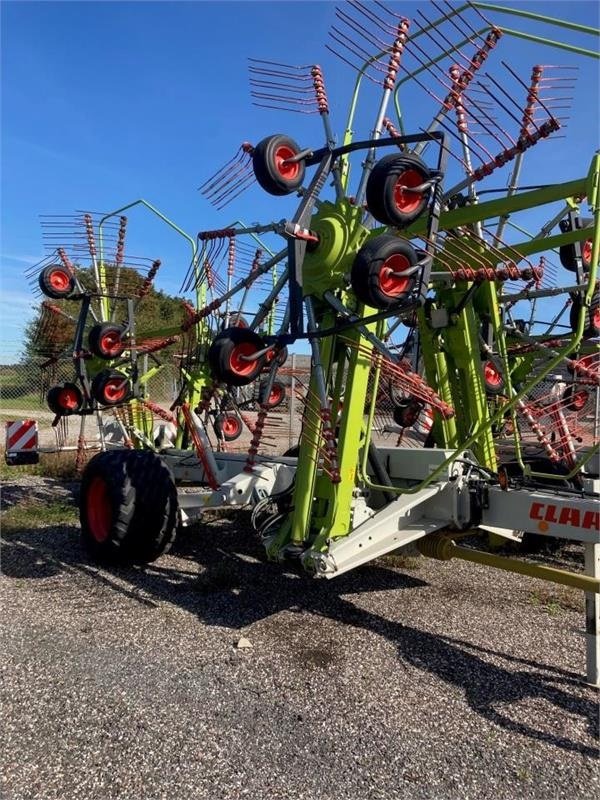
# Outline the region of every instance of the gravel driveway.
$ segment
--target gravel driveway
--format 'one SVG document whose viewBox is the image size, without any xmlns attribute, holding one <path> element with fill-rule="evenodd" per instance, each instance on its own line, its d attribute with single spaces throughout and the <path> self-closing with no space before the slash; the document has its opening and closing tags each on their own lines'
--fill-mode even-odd
<svg viewBox="0 0 600 800">
<path fill-rule="evenodd" d="M 110 800 L 222 798 L 291 799 L 494 798 L 594 798 L 599 792 L 596 692 L 579 682 L 585 668 L 582 598 L 545 584 L 463 562 L 443 563 L 420 558 L 374 564 L 330 582 L 318 582 L 267 563 L 241 512 L 182 533 L 171 552 L 146 570 L 97 569 L 80 552 L 76 525 L 7 528 L 2 554 L 2 760 L 3 798 Z M 56 483 L 25 477 L 4 488 L 6 503 L 44 503 L 58 495 Z M 575 547 L 564 558 L 581 560 Z M 251 645 L 238 647 L 241 636 Z"/>
</svg>

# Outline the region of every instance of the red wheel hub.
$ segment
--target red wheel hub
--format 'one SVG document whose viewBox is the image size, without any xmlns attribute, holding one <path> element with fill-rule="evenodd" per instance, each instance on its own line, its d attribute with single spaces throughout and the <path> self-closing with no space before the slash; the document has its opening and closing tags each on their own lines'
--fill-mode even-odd
<svg viewBox="0 0 600 800">
<path fill-rule="evenodd" d="M 422 184 L 424 179 L 419 171 L 412 169 L 407 169 L 398 176 L 395 183 L 393 193 L 394 200 L 397 210 L 402 213 L 409 214 L 414 212 L 419 206 L 422 201 L 422 194 L 409 190 Z"/>
<path fill-rule="evenodd" d="M 111 378 L 105 384 L 102 392 L 104 399 L 107 404 L 114 404 L 123 401 L 127 395 L 127 383 L 125 378 Z"/>
<path fill-rule="evenodd" d="M 283 387 L 278 385 L 274 385 L 271 390 L 268 399 L 268 404 L 273 405 L 277 404 L 283 397 Z"/>
<path fill-rule="evenodd" d="M 592 252 L 592 239 L 586 240 L 582 246 L 582 260 L 585 265 L 591 264 Z"/>
<path fill-rule="evenodd" d="M 382 293 L 390 297 L 399 297 L 407 291 L 410 285 L 410 277 L 403 277 L 393 273 L 404 272 L 410 265 L 408 259 L 403 254 L 396 254 L 387 258 L 381 266 L 379 274 L 379 287 Z"/>
<path fill-rule="evenodd" d="M 57 398 L 57 402 L 60 407 L 66 410 L 75 410 L 80 407 L 81 397 L 78 391 L 74 388 L 62 388 L 58 394 Z"/>
<path fill-rule="evenodd" d="M 286 145 L 280 145 L 275 151 L 273 156 L 276 170 L 286 180 L 294 180 L 298 175 L 300 170 L 300 166 L 299 162 L 289 163 L 283 163 L 297 154 L 293 149 Z"/>
<path fill-rule="evenodd" d="M 48 277 L 48 281 L 52 289 L 58 292 L 64 292 L 70 289 L 71 277 L 67 271 L 57 268 L 49 273 Z"/>
<path fill-rule="evenodd" d="M 246 360 L 257 352 L 255 345 L 249 342 L 242 342 L 234 346 L 229 359 L 229 366 L 232 372 L 236 374 L 244 377 L 252 374 L 256 367 L 256 360 Z"/>
<path fill-rule="evenodd" d="M 594 311 L 592 315 L 592 324 L 596 331 L 600 330 L 600 307 L 597 307 Z"/>
<path fill-rule="evenodd" d="M 123 345 L 120 334 L 116 331 L 108 331 L 100 338 L 99 347 L 102 353 L 106 354 L 108 356 L 119 356 L 123 349 Z"/>
<path fill-rule="evenodd" d="M 229 416 L 224 419 L 222 426 L 222 430 L 225 435 L 229 436 L 233 436 L 237 434 L 240 429 L 240 423 L 237 417 L 233 416 Z"/>
<path fill-rule="evenodd" d="M 109 538 L 112 521 L 112 507 L 108 487 L 104 478 L 97 476 L 91 481 L 86 498 L 86 509 L 89 528 L 92 536 L 96 541 L 101 543 L 106 541 Z"/>
<path fill-rule="evenodd" d="M 488 361 L 484 363 L 484 376 L 486 384 L 495 388 L 502 386 L 502 375 L 496 368 L 492 362 Z"/>
<path fill-rule="evenodd" d="M 584 390 L 581 390 L 574 393 L 571 399 L 570 404 L 574 410 L 579 411 L 585 406 L 589 398 L 588 392 Z"/>
</svg>

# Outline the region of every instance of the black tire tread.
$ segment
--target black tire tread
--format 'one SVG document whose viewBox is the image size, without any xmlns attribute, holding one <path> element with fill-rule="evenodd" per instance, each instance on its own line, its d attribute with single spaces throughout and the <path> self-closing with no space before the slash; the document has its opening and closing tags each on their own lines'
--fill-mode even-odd
<svg viewBox="0 0 600 800">
<path fill-rule="evenodd" d="M 220 382 L 235 386 L 242 386 L 253 382 L 260 373 L 265 363 L 265 357 L 257 359 L 254 371 L 247 376 L 241 376 L 230 370 L 229 359 L 234 346 L 244 341 L 250 341 L 256 344 L 257 350 L 263 349 L 264 345 L 259 335 L 247 328 L 232 327 L 224 330 L 215 337 L 208 351 L 207 360 L 214 377 Z"/>
<path fill-rule="evenodd" d="M 81 537 L 83 546 L 95 558 L 127 564 L 151 562 L 167 551 L 175 538 L 177 523 L 177 492 L 171 471 L 158 455 L 150 451 L 125 450 L 121 451 L 105 451 L 95 456 L 87 466 L 82 479 L 80 503 Z M 110 536 L 105 542 L 99 543 L 92 536 L 87 525 L 86 506 L 87 491 L 93 478 L 101 476 L 107 484 L 114 510 Z"/>
<path fill-rule="evenodd" d="M 107 330 L 112 329 L 119 331 L 122 336 L 124 328 L 119 325 L 104 322 L 94 325 L 91 329 L 88 336 L 88 342 L 89 350 L 96 356 L 104 360 L 108 360 L 119 357 L 117 356 L 107 356 L 100 351 L 99 344 L 100 338 L 104 335 Z M 123 345 L 123 350 L 125 349 L 125 345 Z"/>
<path fill-rule="evenodd" d="M 393 298 L 389 297 L 379 290 L 379 268 L 382 262 L 395 253 L 403 253 L 407 258 L 413 267 L 418 261 L 418 255 L 409 242 L 391 234 L 382 234 L 371 239 L 358 251 L 352 265 L 351 274 L 351 282 L 352 288 L 358 300 L 374 308 L 384 310 L 401 304 L 403 297 Z M 416 281 L 416 272 L 412 277 L 411 288 L 405 294 L 409 294 Z"/>
<path fill-rule="evenodd" d="M 286 145 L 297 152 L 301 149 L 295 141 L 286 135 L 282 134 L 274 134 L 261 140 L 254 149 L 252 157 L 253 170 L 258 183 L 266 192 L 274 196 L 282 196 L 290 194 L 295 191 L 301 186 L 304 179 L 305 171 L 304 163 L 300 162 L 298 176 L 292 181 L 288 181 L 271 168 L 271 153 L 277 146 Z"/>
<path fill-rule="evenodd" d="M 585 318 L 583 336 L 585 339 L 597 337 L 600 333 L 593 325 L 591 319 L 593 314 L 597 311 L 600 306 L 600 295 L 597 290 L 591 301 L 590 308 L 585 310 Z M 569 320 L 572 331 L 576 331 L 578 323 L 580 310 L 582 306 L 582 301 L 579 297 L 575 297 L 571 306 Z"/>
<path fill-rule="evenodd" d="M 408 215 L 398 212 L 390 199 L 391 188 L 395 182 L 395 174 L 403 167 L 416 169 L 422 172 L 424 182 L 430 177 L 429 169 L 419 157 L 413 154 L 394 153 L 386 155 L 376 163 L 369 176 L 366 189 L 366 202 L 371 215 L 382 224 L 402 228 L 412 223 L 425 209 L 429 203 L 430 191 L 424 195 L 424 202 L 414 214 Z"/>
</svg>

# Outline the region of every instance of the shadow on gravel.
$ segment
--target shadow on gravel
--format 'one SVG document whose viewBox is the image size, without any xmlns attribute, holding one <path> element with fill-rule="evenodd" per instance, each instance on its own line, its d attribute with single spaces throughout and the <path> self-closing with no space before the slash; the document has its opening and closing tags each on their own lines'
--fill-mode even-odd
<svg viewBox="0 0 600 800">
<path fill-rule="evenodd" d="M 250 530 L 248 515 L 240 514 L 180 532 L 172 551 L 176 564 L 163 559 L 145 568 L 101 568 L 89 563 L 79 546 L 76 527 L 13 530 L 4 537 L 2 572 L 16 578 L 46 578 L 64 571 L 85 573 L 109 588 L 146 605 L 155 605 L 149 598 L 175 604 L 197 615 L 204 624 L 241 629 L 286 609 L 330 618 L 343 624 L 372 631 L 394 643 L 404 664 L 429 673 L 461 689 L 470 708 L 495 725 L 526 737 L 595 758 L 598 749 L 574 741 L 565 735 L 539 730 L 510 716 L 509 705 L 528 699 L 543 700 L 572 715 L 580 716 L 588 722 L 590 735 L 598 737 L 597 704 L 568 690 L 579 685 L 579 675 L 565 670 L 492 651 L 464 641 L 439 636 L 410 627 L 354 605 L 346 595 L 386 590 L 408 590 L 429 585 L 419 578 L 376 565 L 367 566 L 330 581 L 319 581 L 264 561 L 264 550 Z M 508 661 L 509 668 L 490 663 L 478 654 Z M 186 560 L 200 565 L 202 572 L 186 568 Z M 510 665 L 525 664 L 529 671 L 514 670 Z M 118 585 L 112 578 L 127 582 L 131 589 Z"/>
</svg>

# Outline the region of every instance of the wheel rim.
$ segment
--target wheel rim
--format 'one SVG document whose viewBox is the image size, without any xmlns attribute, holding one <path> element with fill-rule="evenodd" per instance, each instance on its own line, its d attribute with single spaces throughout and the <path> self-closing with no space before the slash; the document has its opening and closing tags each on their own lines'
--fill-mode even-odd
<svg viewBox="0 0 600 800">
<path fill-rule="evenodd" d="M 502 384 L 502 377 L 500 373 L 493 364 L 489 361 L 487 361 L 484 366 L 484 376 L 486 384 L 491 387 L 496 388 L 500 387 Z"/>
<path fill-rule="evenodd" d="M 393 196 L 396 209 L 403 214 L 409 214 L 414 212 L 422 202 L 423 196 L 419 193 L 408 190 L 422 184 L 424 180 L 422 175 L 419 171 L 412 169 L 407 169 L 397 177 L 394 187 Z"/>
<path fill-rule="evenodd" d="M 99 348 L 102 353 L 111 356 L 119 355 L 123 349 L 123 345 L 120 333 L 116 331 L 109 331 L 102 335 L 99 342 Z"/>
<path fill-rule="evenodd" d="M 275 149 L 274 158 L 275 167 L 280 176 L 286 180 L 290 181 L 296 179 L 300 171 L 300 163 L 297 162 L 285 164 L 284 162 L 296 155 L 296 152 L 290 147 L 286 145 L 282 145 Z"/>
<path fill-rule="evenodd" d="M 592 256 L 592 240 L 586 240 L 582 247 L 582 260 L 584 264 L 590 264 Z"/>
<path fill-rule="evenodd" d="M 235 417 L 231 416 L 225 418 L 222 424 L 222 431 L 224 435 L 229 436 L 235 436 L 240 429 L 240 425 L 239 420 Z"/>
<path fill-rule="evenodd" d="M 54 269 L 48 275 L 48 284 L 54 291 L 63 293 L 70 289 L 71 276 L 66 271 L 59 269 Z"/>
<path fill-rule="evenodd" d="M 599 307 L 594 310 L 594 311 L 592 315 L 592 324 L 596 332 L 600 329 L 600 307 Z"/>
<path fill-rule="evenodd" d="M 114 404 L 123 401 L 127 394 L 127 386 L 126 379 L 122 378 L 111 378 L 105 384 L 102 392 L 104 400 L 107 404 Z"/>
<path fill-rule="evenodd" d="M 245 377 L 252 374 L 256 367 L 256 361 L 252 361 L 246 360 L 249 356 L 253 356 L 257 351 L 255 346 L 249 342 L 243 342 L 234 346 L 230 356 L 229 363 L 230 370 L 237 375 Z"/>
<path fill-rule="evenodd" d="M 97 476 L 91 481 L 86 498 L 86 507 L 88 526 L 91 534 L 95 541 L 100 543 L 104 542 L 109 538 L 112 520 L 112 509 L 108 487 L 105 480 L 101 476 Z"/>
<path fill-rule="evenodd" d="M 283 387 L 278 385 L 274 385 L 271 389 L 268 399 L 268 405 L 274 405 L 280 402 L 283 397 Z"/>
<path fill-rule="evenodd" d="M 79 408 L 81 399 L 81 396 L 79 392 L 76 388 L 66 387 L 60 390 L 57 397 L 57 404 L 63 409 L 71 411 Z"/>
<path fill-rule="evenodd" d="M 571 399 L 570 404 L 574 410 L 579 411 L 585 406 L 588 400 L 589 396 L 588 392 L 584 390 L 581 390 L 574 393 Z"/>
<path fill-rule="evenodd" d="M 403 254 L 395 254 L 386 259 L 381 266 L 379 274 L 379 286 L 382 293 L 390 297 L 397 297 L 403 294 L 408 290 L 410 283 L 410 277 L 403 277 L 393 274 L 406 270 L 410 265 L 408 259 Z"/>
<path fill-rule="evenodd" d="M 416 409 L 410 408 L 406 408 L 402 415 L 402 419 L 403 427 L 413 427 L 418 420 L 419 413 Z"/>
</svg>

